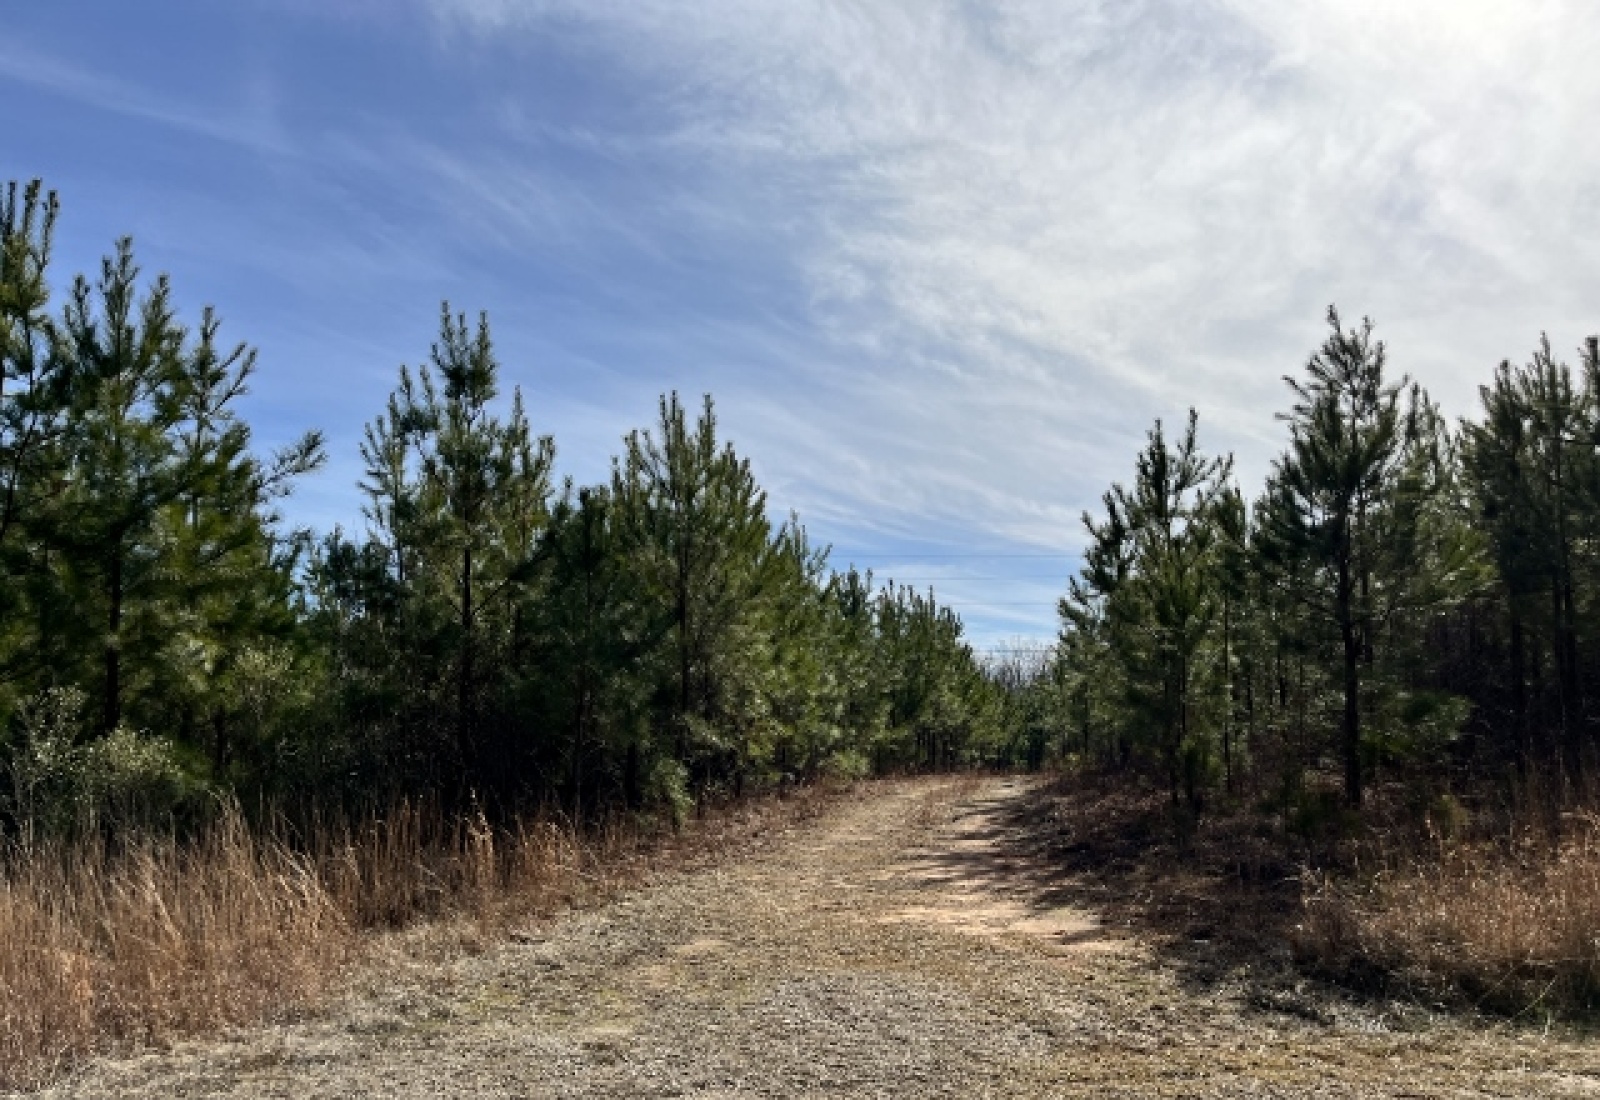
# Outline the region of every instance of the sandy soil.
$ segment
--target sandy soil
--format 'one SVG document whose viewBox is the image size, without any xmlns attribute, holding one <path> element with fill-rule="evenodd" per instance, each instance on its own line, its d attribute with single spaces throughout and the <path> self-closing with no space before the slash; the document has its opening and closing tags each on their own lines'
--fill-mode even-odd
<svg viewBox="0 0 1600 1100">
<path fill-rule="evenodd" d="M 1600 1095 L 1600 1045 L 1574 1034 L 1432 1014 L 1417 1007 L 1348 1000 L 1297 981 L 1286 959 L 1220 960 L 1212 968 L 1178 967 L 1142 933 L 1109 925 L 1103 913 L 1060 904 L 1062 875 L 1031 852 L 1025 808 L 1039 792 L 1026 780 L 999 778 L 884 783 L 720 866 L 673 874 L 603 907 L 568 914 L 499 946 L 444 958 L 396 945 L 339 1006 L 319 1018 L 91 1065 L 44 1095 L 67 1097 L 730 1097 L 1251 1096 L 1515 1097 Z"/>
</svg>

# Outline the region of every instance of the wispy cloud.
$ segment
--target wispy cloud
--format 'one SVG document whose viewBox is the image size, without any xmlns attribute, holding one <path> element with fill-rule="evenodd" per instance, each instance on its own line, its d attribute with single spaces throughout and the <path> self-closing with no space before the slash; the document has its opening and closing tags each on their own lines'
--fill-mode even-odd
<svg viewBox="0 0 1600 1100">
<path fill-rule="evenodd" d="M 960 501 L 971 524 L 1052 543 L 1070 536 L 1046 500 L 1085 503 L 1087 489 L 1120 469 L 1147 420 L 1199 406 L 1213 446 L 1238 448 L 1246 471 L 1260 471 L 1276 442 L 1281 383 L 1317 342 L 1326 303 L 1377 317 L 1399 367 L 1418 374 L 1462 414 L 1487 368 L 1550 327 L 1571 343 L 1581 336 L 1600 276 L 1590 229 L 1600 183 L 1600 149 L 1582 135 L 1599 95 L 1600 17 L 1574 4 L 1177 2 L 1055 4 L 713 2 L 696 5 L 435 0 L 435 12 L 457 30 L 565 38 L 636 74 L 672 108 L 669 140 L 721 166 L 750 202 L 806 212 L 807 228 L 790 259 L 804 272 L 812 311 L 842 362 L 872 364 L 850 392 L 804 408 L 814 417 L 875 429 L 869 448 L 806 433 L 828 476 L 860 468 L 863 447 L 896 493 L 844 489 L 876 514 L 891 496 L 919 517 L 931 501 Z M 1112 463 L 1099 457 L 1106 435 L 1126 441 Z"/>
<path fill-rule="evenodd" d="M 935 576 L 984 638 L 1050 633 L 1055 584 L 985 553 L 1070 553 L 1080 542 L 1077 517 L 1112 479 L 1125 479 L 1149 421 L 1199 408 L 1204 446 L 1236 452 L 1248 487 L 1281 445 L 1282 382 L 1321 339 L 1325 305 L 1375 317 L 1398 369 L 1412 371 L 1460 415 L 1496 360 L 1525 355 L 1542 329 L 1565 348 L 1599 325 L 1600 146 L 1589 135 L 1600 100 L 1600 13 L 1576 1 L 1180 0 L 700 0 L 413 0 L 412 4 L 245 0 L 191 21 L 232 45 L 208 71 L 221 81 L 147 79 L 106 42 L 68 64 L 20 33 L 0 43 L 0 79 L 193 141 L 165 155 L 232 150 L 214 175 L 173 189 L 187 198 L 145 218 L 173 248 L 218 253 L 197 276 L 249 270 L 261 307 L 223 309 L 246 336 L 306 361 L 361 363 L 307 380 L 359 414 L 329 428 L 348 443 L 378 406 L 394 365 L 423 355 L 434 300 L 491 310 L 511 381 L 523 383 L 578 476 L 600 476 L 623 430 L 649 420 L 659 390 L 714 391 L 725 430 L 753 460 L 779 511 L 794 507 L 839 561 Z"/>
<path fill-rule="evenodd" d="M 256 73 L 244 88 L 243 101 L 234 108 L 225 108 L 214 100 L 203 105 L 162 96 L 146 86 L 66 61 L 18 38 L 0 39 L 0 80 L 9 80 L 61 96 L 99 110 L 156 124 L 261 153 L 290 156 L 298 150 L 276 114 L 277 89 L 264 73 Z"/>
</svg>

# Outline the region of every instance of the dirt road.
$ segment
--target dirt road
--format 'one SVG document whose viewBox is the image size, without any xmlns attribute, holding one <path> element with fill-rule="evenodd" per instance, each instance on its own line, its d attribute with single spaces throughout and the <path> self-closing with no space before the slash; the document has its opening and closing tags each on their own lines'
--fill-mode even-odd
<svg viewBox="0 0 1600 1100">
<path fill-rule="evenodd" d="M 890 783 L 717 868 L 673 875 L 601 908 L 570 914 L 513 942 L 445 964 L 399 966 L 367 977 L 364 990 L 316 1020 L 94 1065 L 46 1095 L 97 1097 L 645 1097 L 1600 1096 L 1600 1041 L 1398 1011 L 1262 983 L 1274 960 L 1202 983 L 1164 963 L 1151 945 L 1101 924 L 1093 912 L 1051 906 L 1042 868 L 1017 843 L 1015 810 L 1031 793 L 1023 779 Z"/>
</svg>

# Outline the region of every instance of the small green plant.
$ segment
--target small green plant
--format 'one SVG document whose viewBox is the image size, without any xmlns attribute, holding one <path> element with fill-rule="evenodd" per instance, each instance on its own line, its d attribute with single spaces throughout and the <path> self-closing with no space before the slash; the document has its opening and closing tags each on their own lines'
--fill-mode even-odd
<svg viewBox="0 0 1600 1100">
<path fill-rule="evenodd" d="M 1435 795 L 1429 800 L 1425 813 L 1425 826 L 1431 838 L 1441 845 L 1456 841 L 1465 835 L 1470 819 L 1468 812 L 1459 799 L 1446 791 Z"/>
<path fill-rule="evenodd" d="M 77 795 L 80 783 L 82 749 L 77 745 L 86 698 L 81 690 L 70 688 L 49 688 L 22 702 L 13 717 L 14 737 L 6 767 L 9 788 L 6 807 L 26 836 L 58 833 L 70 825 L 77 815 Z"/>
<path fill-rule="evenodd" d="M 1339 843 L 1355 835 L 1361 824 L 1359 813 L 1348 806 L 1341 792 L 1329 789 L 1306 789 L 1291 798 L 1286 806 L 1284 820 L 1286 831 L 1305 842 L 1308 856 L 1315 862 L 1319 855 L 1330 855 Z"/>
<path fill-rule="evenodd" d="M 104 738 L 86 739 L 84 716 L 86 697 L 82 691 L 69 687 L 47 689 L 20 705 L 15 718 L 16 735 L 6 768 L 8 783 L 7 807 L 26 838 L 56 836 L 97 826 L 114 830 L 169 825 L 179 815 L 196 808 L 204 788 L 189 776 L 172 741 L 120 726 Z"/>
<path fill-rule="evenodd" d="M 830 778 L 848 781 L 864 779 L 872 773 L 872 762 L 864 752 L 852 749 L 833 752 L 824 761 L 821 768 L 822 774 Z"/>
<path fill-rule="evenodd" d="M 666 756 L 660 756 L 655 761 L 649 774 L 647 792 L 651 802 L 666 809 L 670 816 L 675 829 L 681 828 L 694 806 L 694 800 L 689 791 L 687 769 L 680 761 Z"/>
<path fill-rule="evenodd" d="M 78 796 L 90 819 L 118 828 L 158 827 L 170 823 L 191 806 L 203 789 L 184 769 L 175 745 L 168 740 L 120 726 L 109 735 L 82 747 Z"/>
</svg>

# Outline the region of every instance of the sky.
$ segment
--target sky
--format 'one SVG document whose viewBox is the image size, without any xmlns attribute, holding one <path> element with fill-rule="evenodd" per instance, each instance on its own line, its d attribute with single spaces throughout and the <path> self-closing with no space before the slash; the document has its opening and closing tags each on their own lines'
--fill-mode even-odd
<svg viewBox="0 0 1600 1100">
<path fill-rule="evenodd" d="M 1055 604 L 1082 553 L 1082 516 L 1114 480 L 1127 481 L 1146 430 L 1198 410 L 1202 448 L 1228 454 L 1249 497 L 1285 443 L 1286 383 L 1326 335 L 1326 308 L 1374 320 L 1394 371 L 1422 381 L 1451 417 L 1470 415 L 1495 364 L 1528 359 L 1542 332 L 1568 357 L 1600 324 L 1600 8 L 1586 1 L 1012 0 L 167 0 L 0 0 L 0 180 L 42 178 L 62 196 L 53 273 L 62 287 L 128 234 L 147 273 L 168 272 L 185 319 L 214 304 L 227 336 L 258 348 L 260 366 L 244 410 L 264 451 L 316 426 L 327 434 L 331 462 L 287 503 L 291 523 L 361 530 L 359 440 L 405 365 L 425 362 L 441 306 L 489 314 L 507 388 L 520 386 L 536 430 L 555 436 L 559 471 L 582 483 L 604 478 L 626 432 L 652 424 L 662 392 L 714 396 L 720 433 L 750 460 L 776 519 L 795 511 L 834 564 L 936 590 L 984 653 L 1049 642 L 1056 630 Z"/>
</svg>

